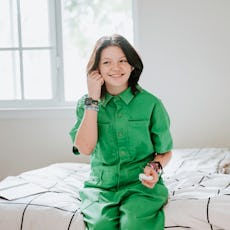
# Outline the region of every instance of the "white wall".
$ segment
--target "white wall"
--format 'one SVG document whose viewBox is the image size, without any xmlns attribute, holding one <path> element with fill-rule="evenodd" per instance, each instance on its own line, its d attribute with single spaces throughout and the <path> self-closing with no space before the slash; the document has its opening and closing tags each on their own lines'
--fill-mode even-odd
<svg viewBox="0 0 230 230">
<path fill-rule="evenodd" d="M 137 14 L 135 30 L 136 30 L 136 45 L 143 59 L 145 67 L 141 82 L 143 86 L 162 99 L 171 117 L 172 131 L 176 148 L 183 147 L 230 147 L 230 89 L 230 34 L 230 0 L 137 0 L 135 10 Z M 71 143 L 68 133 L 74 122 L 74 109 L 69 110 L 37 111 L 22 112 L 18 111 L 8 112 L 0 112 L 0 179 L 8 175 L 15 175 L 26 170 L 42 167 L 56 162 L 87 160 L 89 158 L 74 156 L 71 152 Z"/>
<path fill-rule="evenodd" d="M 230 0 L 189 0 L 137 0 L 137 9 L 138 14 L 136 31 L 138 36 L 137 43 L 145 65 L 145 69 L 142 78 L 142 85 L 154 93 L 162 99 L 166 106 L 171 116 L 172 128 L 174 139 L 175 147 L 219 147 L 221 146 L 230 147 L 230 39 Z"/>
<path fill-rule="evenodd" d="M 8 175 L 15 175 L 26 170 L 31 170 L 37 168 L 46 166 L 52 163 L 76 161 L 85 162 L 89 160 L 87 156 L 76 156 L 71 152 L 72 148 L 72 143 L 69 136 L 69 132 L 75 121 L 75 109 L 56 109 L 52 110 L 47 110 L 35 111 L 31 110 L 25 111 L 1 112 L 0 115 L 0 179 L 1 179 Z"/>
</svg>

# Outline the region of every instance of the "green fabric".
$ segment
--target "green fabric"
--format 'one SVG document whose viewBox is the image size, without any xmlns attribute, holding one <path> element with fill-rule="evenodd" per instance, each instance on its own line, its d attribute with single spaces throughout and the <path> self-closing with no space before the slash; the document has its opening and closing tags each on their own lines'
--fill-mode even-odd
<svg viewBox="0 0 230 230">
<path fill-rule="evenodd" d="M 109 158 L 108 161 L 118 161 L 119 155 L 126 154 L 120 149 L 122 148 L 128 154 L 133 151 L 142 153 L 140 157 L 143 158 L 143 154 L 147 156 L 150 152 L 163 153 L 172 149 L 172 140 L 169 129 L 170 124 L 168 115 L 163 105 L 159 99 L 139 87 L 141 91 L 135 97 L 131 92 L 130 88 L 129 88 L 118 96 L 113 96 L 106 94 L 105 99 L 99 102 L 98 125 L 99 132 L 98 135 L 98 143 L 94 151 L 94 154 L 100 154 L 107 153 L 101 158 Z M 74 142 L 76 133 L 79 127 L 84 114 L 84 100 L 86 96 L 83 96 L 78 102 L 76 112 L 76 118 L 77 116 L 76 124 L 70 132 L 70 136 Z M 124 142 L 125 146 L 117 146 L 118 142 Z M 108 154 L 106 154 L 112 150 L 112 156 Z"/>
<path fill-rule="evenodd" d="M 98 142 L 91 156 L 91 176 L 89 180 L 85 182 L 85 186 L 81 193 L 82 205 L 82 212 L 89 229 L 111 230 L 115 229 L 128 230 L 134 229 L 159 230 L 163 229 L 164 219 L 162 208 L 167 200 L 168 193 L 161 178 L 152 190 L 142 185 L 138 178 L 139 173 L 142 173 L 144 168 L 149 161 L 153 160 L 155 153 L 160 154 L 172 150 L 172 138 L 169 129 L 170 124 L 169 117 L 163 105 L 159 99 L 138 86 L 140 91 L 134 96 L 129 88 L 117 96 L 106 94 L 105 98 L 99 102 L 98 123 Z M 73 141 L 84 114 L 84 96 L 78 102 L 76 113 L 77 117 L 76 124 L 70 132 L 71 137 Z M 80 154 L 77 150 L 75 154 Z M 146 222 L 146 226 L 142 225 Z"/>
<path fill-rule="evenodd" d="M 161 181 L 160 183 L 156 184 L 154 188 L 150 189 L 144 186 L 139 182 L 138 182 L 124 186 L 117 190 L 104 190 L 97 188 L 85 188 L 80 194 L 83 201 L 81 207 L 85 222 L 87 223 L 87 229 L 92 230 L 142 230 L 140 229 L 149 230 L 164 230 L 164 215 L 163 208 L 167 201 L 168 191 Z"/>
</svg>

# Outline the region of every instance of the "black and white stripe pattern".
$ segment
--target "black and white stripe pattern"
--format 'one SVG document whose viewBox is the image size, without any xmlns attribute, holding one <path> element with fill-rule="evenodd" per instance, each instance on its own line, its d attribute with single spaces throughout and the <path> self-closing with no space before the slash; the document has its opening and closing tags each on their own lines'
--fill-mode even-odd
<svg viewBox="0 0 230 230">
<path fill-rule="evenodd" d="M 52 229 L 59 230 L 84 230 L 85 228 L 82 216 L 80 212 L 80 206 L 79 191 L 82 187 L 85 179 L 88 178 L 90 169 L 88 164 L 72 163 L 59 163 L 44 168 L 23 173 L 16 177 L 8 177 L 0 183 L 0 216 L 0 229 L 5 230 L 13 230 L 17 229 L 24 230 L 48 230 Z M 169 190 L 170 197 L 169 201 L 165 207 L 165 229 L 174 230 L 230 230 L 230 175 L 217 173 L 217 169 L 222 160 L 230 157 L 230 151 L 227 149 L 185 149 L 183 150 L 175 150 L 171 161 L 164 171 L 164 180 Z"/>
<path fill-rule="evenodd" d="M 166 229 L 185 229 L 189 228 L 197 230 L 225 230 L 230 229 L 230 212 L 226 211 L 230 209 L 230 191 L 229 187 L 230 179 L 230 175 L 217 173 L 217 169 L 222 160 L 227 159 L 230 161 L 230 149 L 212 149 L 192 149 L 178 150 L 174 151 L 174 157 L 166 168 L 164 178 L 166 184 L 169 189 L 170 197 L 168 204 L 165 208 L 166 224 Z"/>
<path fill-rule="evenodd" d="M 80 164 L 65 163 L 61 164 L 57 164 L 37 170 L 27 172 L 22 174 L 16 178 L 6 178 L 0 185 L 0 195 L 5 197 L 0 198 L 0 229 L 12 230 L 18 229 L 22 230 L 55 229 L 71 230 L 72 229 L 85 229 L 84 224 L 80 210 L 80 200 L 78 194 L 80 189 L 89 173 L 89 165 L 85 164 Z M 35 185 L 38 190 L 33 189 Z M 7 181 L 9 181 L 9 186 L 7 186 Z M 19 186 L 17 186 L 17 178 L 18 182 Z M 27 188 L 31 187 L 31 191 Z"/>
</svg>

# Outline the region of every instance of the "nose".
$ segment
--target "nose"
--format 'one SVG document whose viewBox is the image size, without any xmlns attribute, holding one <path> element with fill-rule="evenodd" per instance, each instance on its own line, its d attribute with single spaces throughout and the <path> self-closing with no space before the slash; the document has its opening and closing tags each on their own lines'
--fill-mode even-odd
<svg viewBox="0 0 230 230">
<path fill-rule="evenodd" d="M 112 63 L 112 67 L 111 65 L 112 70 L 119 70 L 120 68 L 120 67 L 119 63 Z"/>
</svg>

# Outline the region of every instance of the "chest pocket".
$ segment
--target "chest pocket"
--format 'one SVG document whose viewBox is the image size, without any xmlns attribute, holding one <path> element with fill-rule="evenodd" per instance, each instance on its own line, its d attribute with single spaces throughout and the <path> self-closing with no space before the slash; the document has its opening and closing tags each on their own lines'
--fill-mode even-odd
<svg viewBox="0 0 230 230">
<path fill-rule="evenodd" d="M 130 151 L 137 153 L 135 154 L 144 153 L 151 153 L 153 150 L 153 145 L 151 140 L 151 136 L 149 124 L 149 120 L 129 120 L 129 125 L 128 129 L 129 137 L 129 145 Z"/>
</svg>

